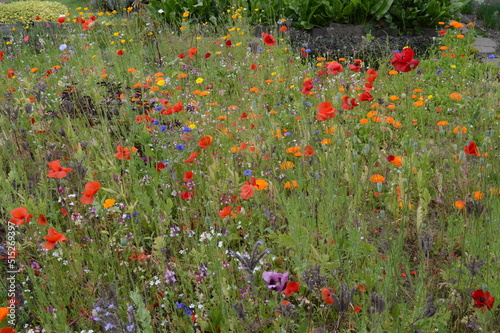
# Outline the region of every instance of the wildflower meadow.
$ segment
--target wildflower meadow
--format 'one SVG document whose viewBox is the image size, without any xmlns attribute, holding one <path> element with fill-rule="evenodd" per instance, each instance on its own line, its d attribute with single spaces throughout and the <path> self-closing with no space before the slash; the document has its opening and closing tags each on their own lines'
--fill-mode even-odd
<svg viewBox="0 0 500 333">
<path fill-rule="evenodd" d="M 439 22 L 434 46 L 424 56 L 410 47 L 387 51 L 382 59 L 340 58 L 315 53 L 313 45 L 292 46 L 286 17 L 256 33 L 250 21 L 259 8 L 227 7 L 225 25 L 206 24 L 193 18 L 188 7 L 175 24 L 164 24 L 143 7 L 108 12 L 79 7 L 49 21 L 37 16 L 31 24 L 11 29 L 12 38 L 0 42 L 0 192 L 2 287 L 0 302 L 0 332 L 141 332 L 500 332 L 500 172 L 500 94 L 499 65 L 476 59 L 473 43 L 479 32 L 474 27 L 455 20 Z"/>
</svg>

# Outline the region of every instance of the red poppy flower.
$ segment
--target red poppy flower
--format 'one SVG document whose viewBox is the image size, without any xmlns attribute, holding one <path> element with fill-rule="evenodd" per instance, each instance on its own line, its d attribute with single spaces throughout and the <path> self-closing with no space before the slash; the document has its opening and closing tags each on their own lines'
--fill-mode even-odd
<svg viewBox="0 0 500 333">
<path fill-rule="evenodd" d="M 0 329 L 0 333 L 15 333 L 17 332 L 13 329 L 9 327 L 5 327 L 5 328 Z"/>
<path fill-rule="evenodd" d="M 64 235 L 57 232 L 54 228 L 50 227 L 48 232 L 48 236 L 46 236 L 42 237 L 48 242 L 42 247 L 45 249 L 53 249 L 57 241 L 58 242 L 66 242 L 67 240 Z"/>
<path fill-rule="evenodd" d="M 162 162 L 158 162 L 156 166 L 156 171 L 159 172 L 165 168 L 166 167 L 164 163 Z"/>
<path fill-rule="evenodd" d="M 54 160 L 56 161 L 49 162 L 48 165 L 50 169 L 48 175 L 47 173 L 47 177 L 54 178 L 63 178 L 67 176 L 67 172 L 69 172 L 73 170 L 72 168 L 65 168 L 61 166 L 60 161 L 61 160 Z"/>
<path fill-rule="evenodd" d="M 274 46 L 276 43 L 276 41 L 273 36 L 265 33 L 262 33 L 264 43 L 268 46 Z"/>
<path fill-rule="evenodd" d="M 321 289 L 321 293 L 324 298 L 325 303 L 329 304 L 333 304 L 334 302 L 333 297 L 332 299 L 331 294 L 335 291 L 331 288 L 326 288 L 326 287 Z"/>
<path fill-rule="evenodd" d="M 181 198 L 187 201 L 191 200 L 193 197 L 193 193 L 188 191 L 184 192 L 181 192 L 180 195 Z"/>
<path fill-rule="evenodd" d="M 336 62 L 333 62 L 327 65 L 327 72 L 328 74 L 332 74 L 336 75 L 341 72 L 343 72 L 342 66 L 340 63 Z"/>
<path fill-rule="evenodd" d="M 4 54 L 6 54 L 2 51 L 0 51 L 0 61 L 3 61 L 4 59 Z"/>
<path fill-rule="evenodd" d="M 10 79 L 15 77 L 15 71 L 12 69 L 8 69 L 7 74 L 7 78 L 9 78 Z"/>
<path fill-rule="evenodd" d="M 47 218 L 43 214 L 39 214 L 39 216 L 37 220 L 37 223 L 40 225 L 46 225 L 48 221 L 47 222 Z"/>
<path fill-rule="evenodd" d="M 231 47 L 232 45 L 231 39 L 230 41 L 229 39 L 225 41 L 227 42 L 225 43 L 226 47 Z"/>
<path fill-rule="evenodd" d="M 85 32 L 85 30 L 93 29 L 97 23 L 96 20 L 95 16 L 91 16 L 89 19 L 85 20 L 83 24 L 82 23 L 82 28 Z"/>
<path fill-rule="evenodd" d="M 300 285 L 300 283 L 296 282 L 288 282 L 285 289 L 283 291 L 286 297 L 290 297 L 292 293 L 297 293 L 299 289 Z"/>
<path fill-rule="evenodd" d="M 117 50 L 117 55 L 119 56 L 123 56 L 124 52 L 123 53 L 123 49 L 119 49 L 121 50 Z"/>
<path fill-rule="evenodd" d="M 205 59 L 208 59 L 211 55 L 212 54 L 207 52 L 204 56 Z"/>
<path fill-rule="evenodd" d="M 190 181 L 193 177 L 193 173 L 192 171 L 188 171 L 186 172 L 185 173 L 183 179 L 184 182 L 186 182 Z"/>
<path fill-rule="evenodd" d="M 472 296 L 475 302 L 475 306 L 478 308 L 485 308 L 492 309 L 494 304 L 495 299 L 491 296 L 489 292 L 486 292 L 486 293 L 482 290 L 476 290 L 472 292 Z"/>
<path fill-rule="evenodd" d="M 316 153 L 315 152 L 313 149 L 311 145 L 306 145 L 304 151 L 303 155 L 306 156 L 312 156 Z"/>
<path fill-rule="evenodd" d="M 359 101 L 361 102 L 365 101 L 369 101 L 370 102 L 374 100 L 373 96 L 367 91 L 359 95 L 358 96 Z"/>
<path fill-rule="evenodd" d="M 247 182 L 240 188 L 240 196 L 245 200 L 247 200 L 254 196 L 255 190 L 255 188 L 251 183 Z"/>
<path fill-rule="evenodd" d="M 406 48 L 401 52 L 394 52 L 394 58 L 390 60 L 396 70 L 403 72 L 408 72 L 416 68 L 417 68 L 418 65 L 420 61 L 415 59 L 413 59 L 414 55 L 414 51 L 410 48 Z"/>
<path fill-rule="evenodd" d="M 184 161 L 184 163 L 193 163 L 197 157 L 198 155 L 198 153 L 196 152 L 192 152 L 189 157 L 189 158 Z"/>
<path fill-rule="evenodd" d="M 309 80 L 304 81 L 303 86 L 303 88 L 301 92 L 302 94 L 309 95 L 311 90 L 314 88 L 313 81 L 309 79 Z"/>
<path fill-rule="evenodd" d="M 285 26 L 282 26 L 282 28 L 281 26 L 279 30 L 282 32 L 285 32 L 289 29 Z"/>
<path fill-rule="evenodd" d="M 349 65 L 348 68 L 349 69 L 354 72 L 360 72 L 361 66 L 360 67 L 361 63 L 360 61 L 355 61 L 354 64 Z"/>
<path fill-rule="evenodd" d="M 80 201 L 84 204 L 88 205 L 92 204 L 94 200 L 94 196 L 98 191 L 100 187 L 100 183 L 96 181 L 92 181 L 94 182 L 90 182 L 85 185 L 85 191 L 81 193 L 85 194 L 80 198 Z"/>
<path fill-rule="evenodd" d="M 473 140 L 469 145 L 464 147 L 464 152 L 469 155 L 473 155 L 480 156 L 479 152 L 478 151 L 476 143 Z"/>
<path fill-rule="evenodd" d="M 350 110 L 355 109 L 353 108 L 360 105 L 356 103 L 355 98 L 351 98 L 351 100 L 349 96 L 343 96 L 342 99 L 342 108 L 345 110 Z"/>
<path fill-rule="evenodd" d="M 207 147 L 211 145 L 212 141 L 213 140 L 211 136 L 205 136 L 201 138 L 198 144 L 202 149 L 206 149 Z"/>
<path fill-rule="evenodd" d="M 59 26 L 60 26 L 66 21 L 66 17 L 62 16 L 58 18 L 57 21 Z"/>
<path fill-rule="evenodd" d="M 231 206 L 227 206 L 225 207 L 219 212 L 219 216 L 220 218 L 224 218 L 230 215 L 232 211 L 232 207 Z"/>
<path fill-rule="evenodd" d="M 180 53 L 178 56 L 178 58 L 183 59 L 184 57 L 184 53 Z"/>
<path fill-rule="evenodd" d="M 10 212 L 10 213 L 12 217 L 9 221 L 10 222 L 17 226 L 21 225 L 25 223 L 29 223 L 31 218 L 33 215 L 28 213 L 28 210 L 24 207 L 19 207 L 14 209 Z"/>
<path fill-rule="evenodd" d="M 336 109 L 333 108 L 330 102 L 323 102 L 318 105 L 317 110 L 318 108 L 318 113 L 315 118 L 322 121 L 333 118 L 337 115 L 335 113 Z"/>
</svg>

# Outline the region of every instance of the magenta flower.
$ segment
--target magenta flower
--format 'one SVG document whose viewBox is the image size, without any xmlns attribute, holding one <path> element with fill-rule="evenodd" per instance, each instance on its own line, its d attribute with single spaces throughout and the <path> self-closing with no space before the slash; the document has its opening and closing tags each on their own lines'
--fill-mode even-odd
<svg viewBox="0 0 500 333">
<path fill-rule="evenodd" d="M 270 272 L 263 272 L 262 277 L 267 284 L 268 284 L 267 288 L 271 290 L 275 290 L 279 292 L 281 292 L 285 289 L 288 282 L 288 278 L 289 274 L 288 272 L 284 273 Z"/>
</svg>

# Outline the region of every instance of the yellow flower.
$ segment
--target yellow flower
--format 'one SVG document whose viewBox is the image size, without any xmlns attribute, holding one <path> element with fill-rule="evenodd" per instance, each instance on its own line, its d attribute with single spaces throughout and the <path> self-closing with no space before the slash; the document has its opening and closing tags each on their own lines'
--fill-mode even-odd
<svg viewBox="0 0 500 333">
<path fill-rule="evenodd" d="M 189 17 L 190 12 L 189 11 L 185 11 L 182 16 L 186 18 L 187 17 Z"/>
<path fill-rule="evenodd" d="M 104 208 L 109 208 L 113 206 L 116 201 L 115 199 L 106 199 L 103 205 Z"/>
<path fill-rule="evenodd" d="M 204 80 L 203 78 L 197 78 L 196 81 L 197 84 L 201 84 Z"/>
<path fill-rule="evenodd" d="M 292 169 L 294 167 L 294 163 L 290 161 L 286 161 L 280 164 L 280 169 L 285 170 Z"/>
</svg>

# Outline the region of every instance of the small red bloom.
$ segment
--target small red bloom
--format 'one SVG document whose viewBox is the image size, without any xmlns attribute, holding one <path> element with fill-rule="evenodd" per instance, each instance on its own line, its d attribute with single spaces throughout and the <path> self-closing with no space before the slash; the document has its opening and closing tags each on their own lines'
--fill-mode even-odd
<svg viewBox="0 0 500 333">
<path fill-rule="evenodd" d="M 414 55 L 414 51 L 410 48 L 406 48 L 402 50 L 404 51 L 398 52 L 394 52 L 394 56 L 391 60 L 391 62 L 396 70 L 403 72 L 408 72 L 416 68 L 417 68 L 418 65 L 420 61 L 415 59 L 413 59 Z"/>
<path fill-rule="evenodd" d="M 318 113 L 315 118 L 322 121 L 333 118 L 337 115 L 335 113 L 336 109 L 332 107 L 331 103 L 327 101 L 328 102 L 323 102 L 319 104 L 317 108 L 318 109 Z"/>
<path fill-rule="evenodd" d="M 334 290 L 331 288 L 326 288 L 326 287 L 321 289 L 321 293 L 324 298 L 325 303 L 329 304 L 333 304 L 334 302 L 333 298 L 331 296 L 332 293 L 334 293 Z"/>
<path fill-rule="evenodd" d="M 341 72 L 343 72 L 342 66 L 340 63 L 336 62 L 333 62 L 327 65 L 327 72 L 328 74 L 332 74 L 336 75 Z"/>
<path fill-rule="evenodd" d="M 8 69 L 7 74 L 7 78 L 9 78 L 10 79 L 15 77 L 15 71 L 12 69 Z"/>
<path fill-rule="evenodd" d="M 228 47 L 231 47 L 232 45 L 231 39 L 230 41 L 229 39 L 225 41 L 227 42 L 224 44 Z"/>
<path fill-rule="evenodd" d="M 10 222 L 17 226 L 21 225 L 25 223 L 29 223 L 31 218 L 33 215 L 28 213 L 28 210 L 24 207 L 19 207 L 12 210 L 11 213 L 12 218 L 8 221 Z"/>
<path fill-rule="evenodd" d="M 343 96 L 342 99 L 342 108 L 345 110 L 351 110 L 355 108 L 353 107 L 359 106 L 358 102 L 357 104 L 355 98 L 351 98 L 348 96 Z"/>
<path fill-rule="evenodd" d="M 276 41 L 273 36 L 265 33 L 262 33 L 264 43 L 268 46 L 274 46 L 276 43 Z"/>
<path fill-rule="evenodd" d="M 206 149 L 207 147 L 211 145 L 212 141 L 213 140 L 211 136 L 205 136 L 201 138 L 198 144 L 202 149 Z"/>
<path fill-rule="evenodd" d="M 309 79 L 309 80 L 304 81 L 303 85 L 303 89 L 302 89 L 301 93 L 305 95 L 309 95 L 311 90 L 314 88 L 313 81 Z"/>
<path fill-rule="evenodd" d="M 220 218 L 224 218 L 230 215 L 232 211 L 232 207 L 231 206 L 227 206 L 225 207 L 219 212 L 219 216 Z"/>
<path fill-rule="evenodd" d="M 189 171 L 185 172 L 183 179 L 184 182 L 188 182 L 188 181 L 192 180 L 193 174 L 193 172 L 192 171 Z"/>
<path fill-rule="evenodd" d="M 123 49 L 119 49 L 121 50 L 117 50 L 117 55 L 119 56 L 123 56 L 124 52 L 123 53 Z"/>
<path fill-rule="evenodd" d="M 193 193 L 188 191 L 184 192 L 181 192 L 180 194 L 181 198 L 187 201 L 191 200 L 193 197 Z"/>
<path fill-rule="evenodd" d="M 94 200 L 94 196 L 98 191 L 100 187 L 100 183 L 96 181 L 92 181 L 94 182 L 90 182 L 85 185 L 85 191 L 81 193 L 85 194 L 80 198 L 80 201 L 84 204 L 88 205 L 92 204 Z"/>
<path fill-rule="evenodd" d="M 57 21 L 59 26 L 60 26 L 66 21 L 66 17 L 62 16 L 58 18 Z"/>
<path fill-rule="evenodd" d="M 369 101 L 370 102 L 374 100 L 373 96 L 367 91 L 359 95 L 358 96 L 359 101 L 361 102 L 365 101 Z"/>
<path fill-rule="evenodd" d="M 48 175 L 47 173 L 47 177 L 54 178 L 63 178 L 67 176 L 67 172 L 69 172 L 73 170 L 72 168 L 65 168 L 61 166 L 60 161 L 61 160 L 54 160 L 56 161 L 49 162 L 48 165 L 50 169 Z"/>
<path fill-rule="evenodd" d="M 473 155 L 480 156 L 479 152 L 478 151 L 476 143 L 473 140 L 469 145 L 464 147 L 464 152 L 469 155 Z"/>
<path fill-rule="evenodd" d="M 39 214 L 39 216 L 37 220 L 37 223 L 40 225 L 46 225 L 48 221 L 47 222 L 47 218 L 43 214 Z"/>
<path fill-rule="evenodd" d="M 62 242 L 66 242 L 67 240 L 64 235 L 57 232 L 54 228 L 50 227 L 48 232 L 48 236 L 42 237 L 47 240 L 47 243 L 42 247 L 45 249 L 53 249 L 56 243 L 62 241 Z"/>
<path fill-rule="evenodd" d="M 300 285 L 300 283 L 296 282 L 288 282 L 285 289 L 283 291 L 286 297 L 290 297 L 292 293 L 297 293 L 299 289 Z"/>
<path fill-rule="evenodd" d="M 489 292 L 486 292 L 486 293 L 482 290 L 476 290 L 472 292 L 472 296 L 475 302 L 475 306 L 478 308 L 485 308 L 492 309 L 495 301 L 494 297 L 491 296 Z"/>
<path fill-rule="evenodd" d="M 194 153 L 191 153 L 188 159 L 183 162 L 185 163 L 193 163 L 197 157 L 198 155 L 198 153 L 196 152 L 192 152 Z"/>
</svg>

